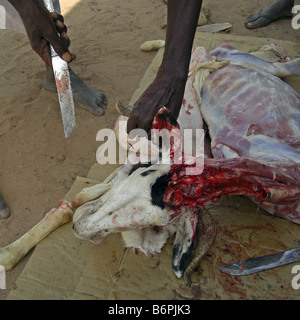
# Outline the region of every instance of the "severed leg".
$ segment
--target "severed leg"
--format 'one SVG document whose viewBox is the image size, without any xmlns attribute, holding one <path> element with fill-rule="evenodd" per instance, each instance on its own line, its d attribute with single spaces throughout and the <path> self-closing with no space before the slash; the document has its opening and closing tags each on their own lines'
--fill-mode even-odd
<svg viewBox="0 0 300 320">
<path fill-rule="evenodd" d="M 4 247 L 0 248 L 0 265 L 4 266 L 7 271 L 12 269 L 30 250 L 48 235 L 53 231 L 62 225 L 72 220 L 73 213 L 70 202 L 65 201 L 61 201 L 58 208 L 53 209 L 46 214 L 44 218 L 25 234 L 23 236 L 12 243 Z"/>
<path fill-rule="evenodd" d="M 243 66 L 247 68 L 257 70 L 261 72 L 267 72 L 272 74 L 280 78 L 292 76 L 300 76 L 300 68 L 296 65 L 298 65 L 300 61 L 299 57 L 287 63 L 277 62 L 269 62 L 262 59 L 256 56 L 234 48 L 227 44 L 223 43 L 218 47 L 211 51 L 210 52 L 211 55 L 215 56 L 222 61 L 229 60 L 231 65 L 238 65 Z"/>
</svg>

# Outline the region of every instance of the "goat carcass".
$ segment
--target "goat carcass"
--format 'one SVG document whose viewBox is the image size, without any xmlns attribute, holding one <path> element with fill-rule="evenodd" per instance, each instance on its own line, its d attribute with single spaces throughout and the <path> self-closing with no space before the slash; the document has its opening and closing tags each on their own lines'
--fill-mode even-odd
<svg viewBox="0 0 300 320">
<path fill-rule="evenodd" d="M 293 61 L 285 63 L 271 63 L 223 44 L 209 54 L 204 48 L 196 48 L 193 52 L 190 65 L 190 72 L 178 121 L 181 129 L 192 128 L 196 129 L 207 126 L 204 167 L 203 173 L 196 175 L 186 175 L 186 169 L 194 166 L 186 163 L 125 165 L 112 180 L 109 190 L 97 199 L 83 204 L 88 198 L 95 199 L 94 195 L 89 196 L 88 189 L 77 195 L 73 204 L 81 205 L 74 214 L 74 231 L 78 237 L 94 241 L 98 241 L 108 234 L 121 231 L 126 245 L 136 247 L 147 254 L 158 253 L 170 235 L 176 232 L 173 255 L 173 268 L 177 276 L 188 275 L 208 249 L 216 235 L 213 222 L 207 213 L 207 208 L 220 200 L 223 195 L 244 195 L 248 196 L 270 213 L 300 223 L 300 173 L 299 169 L 300 155 L 300 95 L 277 76 L 300 75 L 300 69 L 295 66 Z M 154 122 L 154 128 L 177 127 L 166 110 L 160 110 Z M 100 184 L 97 188 L 106 189 Z M 194 259 L 190 262 L 192 251 Z M 200 240 L 196 248 L 195 241 Z"/>
</svg>

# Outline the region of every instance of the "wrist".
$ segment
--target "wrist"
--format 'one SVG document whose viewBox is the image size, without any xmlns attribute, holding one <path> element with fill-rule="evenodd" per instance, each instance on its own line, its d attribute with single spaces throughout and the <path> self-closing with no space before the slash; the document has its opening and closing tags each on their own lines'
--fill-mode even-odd
<svg viewBox="0 0 300 320">
<path fill-rule="evenodd" d="M 17 13 L 20 13 L 24 7 L 24 6 L 26 2 L 26 0 L 8 0 L 8 2 L 10 2 L 13 7 L 19 12 Z M 31 0 L 27 1 L 27 2 L 31 2 L 29 1 Z"/>
<path fill-rule="evenodd" d="M 157 76 L 161 78 L 171 78 L 177 81 L 186 81 L 188 76 L 188 65 L 185 65 L 181 63 L 175 63 L 174 61 L 170 61 L 173 63 L 166 62 L 163 60 L 160 66 L 158 71 Z"/>
<path fill-rule="evenodd" d="M 42 0 L 8 0 L 11 4 L 18 12 L 22 19 L 23 17 L 25 18 L 28 13 L 34 11 L 34 8 L 41 7 L 45 8 Z"/>
</svg>

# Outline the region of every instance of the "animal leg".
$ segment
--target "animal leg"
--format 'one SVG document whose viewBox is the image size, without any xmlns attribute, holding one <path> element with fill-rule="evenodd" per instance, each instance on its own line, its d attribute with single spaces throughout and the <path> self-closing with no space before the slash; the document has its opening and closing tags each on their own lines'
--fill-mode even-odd
<svg viewBox="0 0 300 320">
<path fill-rule="evenodd" d="M 0 248 L 0 265 L 4 266 L 7 271 L 12 269 L 30 250 L 49 234 L 60 226 L 68 222 L 72 219 L 73 213 L 71 209 L 71 204 L 66 201 L 61 201 L 58 208 L 53 209 L 46 214 L 44 218 L 27 232 L 23 236 L 12 243 L 4 247 Z"/>
</svg>

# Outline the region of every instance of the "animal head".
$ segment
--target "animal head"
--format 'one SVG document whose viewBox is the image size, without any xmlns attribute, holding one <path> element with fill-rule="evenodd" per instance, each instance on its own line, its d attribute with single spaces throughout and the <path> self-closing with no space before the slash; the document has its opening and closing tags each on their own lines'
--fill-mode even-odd
<svg viewBox="0 0 300 320">
<path fill-rule="evenodd" d="M 172 195 L 167 191 L 171 180 L 174 185 L 174 176 L 171 169 L 173 165 L 177 166 L 176 161 L 182 156 L 181 145 L 181 134 L 177 123 L 163 107 L 157 115 L 153 124 L 153 129 L 167 128 L 169 132 L 173 132 L 173 139 L 162 139 L 163 142 L 155 154 L 154 161 L 147 163 L 140 163 L 136 165 L 125 165 L 110 182 L 106 179 L 104 183 L 84 189 L 73 199 L 73 206 L 79 206 L 74 215 L 73 222 L 73 228 L 76 236 L 82 239 L 89 240 L 94 243 L 98 243 L 106 236 L 112 233 L 121 232 L 126 247 L 137 248 L 147 255 L 159 253 L 169 237 L 176 232 L 176 237 L 174 243 L 174 257 L 173 266 L 175 273 L 178 277 L 182 276 L 191 257 L 193 242 L 195 235 L 198 219 L 194 209 L 176 207 L 177 203 L 172 203 L 172 196 L 177 193 L 175 189 L 171 187 Z M 166 151 L 170 155 L 169 159 L 170 163 L 164 164 L 162 155 Z M 183 161 L 190 160 L 185 155 Z M 156 160 L 158 155 L 158 164 L 153 164 Z M 127 148 L 126 140 L 123 145 Z M 164 145 L 164 141 L 170 142 Z M 179 173 L 175 170 L 175 176 Z M 148 141 L 145 150 L 148 148 Z"/>
<path fill-rule="evenodd" d="M 132 166 L 125 166 L 112 181 L 111 188 L 98 199 L 85 203 L 76 210 L 73 221 L 74 223 L 73 228 L 76 235 L 80 238 L 91 240 L 93 242 L 98 242 L 109 234 L 136 228 L 141 229 L 154 226 L 163 226 L 169 223 L 171 219 L 169 213 L 169 209 L 165 207 L 163 200 L 163 195 L 168 183 L 170 165 L 165 165 L 161 164 L 157 165 L 151 164 L 140 164 Z M 100 183 L 99 188 L 102 187 Z"/>
<path fill-rule="evenodd" d="M 136 248 L 147 255 L 158 254 L 168 239 L 176 232 L 173 248 L 174 248 L 173 267 L 175 273 L 177 277 L 182 277 L 192 258 L 193 239 L 195 238 L 198 218 L 197 219 L 198 212 L 194 210 L 188 211 L 183 209 L 179 212 L 175 212 L 165 205 L 163 199 L 170 177 L 170 165 L 154 165 L 150 164 L 141 164 L 133 166 L 124 166 L 122 169 L 112 181 L 111 186 L 100 198 L 86 203 L 80 206 L 76 211 L 73 218 L 73 228 L 76 236 L 82 239 L 89 240 L 94 243 L 99 243 L 103 238 L 112 233 L 121 232 L 126 247 L 131 247 Z M 107 190 L 107 184 L 98 184 L 99 191 Z"/>
</svg>

